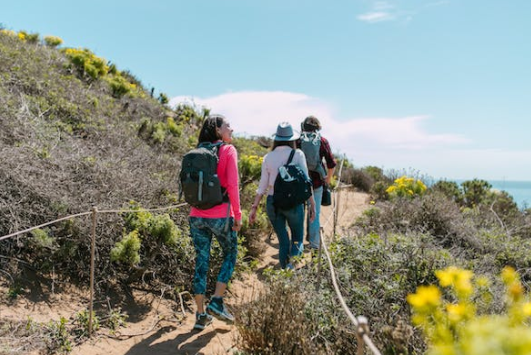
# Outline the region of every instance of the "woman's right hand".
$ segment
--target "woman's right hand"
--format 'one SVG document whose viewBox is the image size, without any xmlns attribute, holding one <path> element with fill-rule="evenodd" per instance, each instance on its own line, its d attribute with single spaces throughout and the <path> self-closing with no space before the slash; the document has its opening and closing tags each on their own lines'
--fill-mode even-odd
<svg viewBox="0 0 531 355">
<path fill-rule="evenodd" d="M 255 222 L 256 218 L 256 208 L 252 207 L 249 215 L 249 224 L 253 224 Z"/>
</svg>

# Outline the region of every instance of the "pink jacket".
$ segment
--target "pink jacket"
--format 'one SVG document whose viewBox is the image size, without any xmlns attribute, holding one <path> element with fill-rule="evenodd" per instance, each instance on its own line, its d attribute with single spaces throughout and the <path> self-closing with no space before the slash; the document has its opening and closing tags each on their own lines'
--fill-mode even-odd
<svg viewBox="0 0 531 355">
<path fill-rule="evenodd" d="M 230 202 L 230 216 L 235 218 L 237 220 L 241 220 L 241 213 L 239 189 L 238 156 L 237 151 L 233 145 L 228 144 L 224 144 L 220 147 L 217 171 L 221 186 L 226 187 Z M 227 217 L 227 203 L 223 203 L 207 210 L 203 210 L 192 207 L 190 213 L 190 217 L 215 218 L 223 218 Z"/>
</svg>

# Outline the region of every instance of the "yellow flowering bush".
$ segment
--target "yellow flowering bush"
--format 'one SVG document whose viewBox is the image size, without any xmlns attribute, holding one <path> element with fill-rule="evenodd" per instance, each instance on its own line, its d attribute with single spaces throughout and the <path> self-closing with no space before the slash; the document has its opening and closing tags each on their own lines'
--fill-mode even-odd
<svg viewBox="0 0 531 355">
<path fill-rule="evenodd" d="M 483 355 L 487 354 L 496 355 L 518 355 L 531 354 L 531 328 L 529 327 L 531 314 L 531 305 L 520 281 L 519 276 L 513 268 L 507 267 L 502 271 L 501 278 L 506 288 L 506 305 L 505 314 L 480 314 L 477 309 L 489 304 L 491 298 L 488 289 L 490 284 L 489 280 L 483 277 L 474 278 L 472 271 L 451 267 L 435 272 L 440 285 L 419 286 L 416 293 L 408 295 L 407 300 L 412 308 L 413 313 L 412 320 L 414 324 L 421 327 L 429 343 L 428 355 Z"/>
<path fill-rule="evenodd" d="M 70 60 L 73 65 L 84 74 L 88 75 L 91 79 L 97 79 L 103 76 L 108 73 L 109 67 L 105 64 L 105 59 L 98 57 L 88 49 L 82 49 L 68 48 L 64 50 L 65 54 Z"/>
<path fill-rule="evenodd" d="M 412 198 L 416 196 L 422 195 L 427 189 L 426 185 L 422 181 L 418 179 L 411 178 L 404 175 L 399 178 L 395 179 L 393 184 L 386 189 L 387 194 L 391 197 L 408 197 Z"/>
<path fill-rule="evenodd" d="M 239 160 L 239 171 L 241 176 L 241 180 L 243 184 L 245 184 L 251 181 L 259 180 L 261 173 L 261 168 L 263 157 L 255 155 L 242 155 Z"/>
<path fill-rule="evenodd" d="M 44 38 L 44 42 L 47 46 L 55 48 L 56 47 L 57 47 L 63 43 L 63 41 L 60 37 L 52 36 L 45 36 Z"/>
</svg>

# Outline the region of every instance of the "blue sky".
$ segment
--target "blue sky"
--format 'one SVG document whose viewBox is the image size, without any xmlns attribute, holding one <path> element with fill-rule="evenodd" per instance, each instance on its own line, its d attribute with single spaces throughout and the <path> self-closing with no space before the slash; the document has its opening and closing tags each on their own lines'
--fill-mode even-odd
<svg viewBox="0 0 531 355">
<path fill-rule="evenodd" d="M 288 121 L 298 127 L 303 118 L 311 114 L 319 117 L 324 127 L 322 133 L 330 140 L 334 153 L 346 155 L 357 168 L 370 165 L 388 169 L 413 171 L 439 179 L 531 180 L 531 20 L 531 0 L 393 0 L 383 1 L 361 0 L 314 1 L 266 0 L 150 0 L 97 0 L 79 3 L 62 0 L 37 0 L 15 1 L 0 0 L 0 21 L 6 28 L 62 37 L 65 47 L 84 47 L 130 71 L 148 87 L 167 94 L 173 104 L 185 101 L 225 114 L 238 134 L 271 135 L 280 121 Z"/>
</svg>

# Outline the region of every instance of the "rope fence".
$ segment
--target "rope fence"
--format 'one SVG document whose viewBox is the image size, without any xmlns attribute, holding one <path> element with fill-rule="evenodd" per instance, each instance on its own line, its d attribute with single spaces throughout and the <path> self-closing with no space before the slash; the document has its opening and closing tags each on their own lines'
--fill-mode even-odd
<svg viewBox="0 0 531 355">
<path fill-rule="evenodd" d="M 161 211 L 179 208 L 187 205 L 187 203 L 180 204 L 163 207 L 148 209 L 143 208 L 131 210 L 118 209 L 104 210 L 99 211 L 96 207 L 92 207 L 92 211 L 79 213 L 70 215 L 48 222 L 20 231 L 16 232 L 0 237 L 0 241 L 5 240 L 20 235 L 63 221 L 79 217 L 90 215 L 92 216 L 91 233 L 90 263 L 89 300 L 88 334 L 91 338 L 93 327 L 93 309 L 95 262 L 96 231 L 97 219 L 97 215 L 100 213 L 133 213 L 148 212 Z"/>
<path fill-rule="evenodd" d="M 95 207 L 90 211 L 70 215 L 26 229 L 0 237 L 0 241 L 30 232 L 37 229 L 63 221 L 75 218 L 91 215 L 92 224 L 91 231 L 91 257 L 90 268 L 89 305 L 88 336 L 91 337 L 93 329 L 93 318 L 95 259 L 95 254 L 97 215 L 103 213 L 133 213 L 162 211 L 184 207 L 188 203 L 184 203 L 176 205 L 149 209 L 142 208 L 133 210 L 116 209 L 100 210 Z M 358 355 L 363 354 L 363 345 L 366 344 L 374 355 L 382 355 L 369 337 L 369 329 L 367 319 L 362 316 L 355 317 L 348 307 L 339 289 L 334 268 L 326 245 L 323 240 L 324 232 L 324 227 L 321 225 L 320 234 L 319 256 L 318 271 L 318 286 L 320 282 L 322 253 L 323 249 L 329 266 L 331 279 L 337 296 L 343 309 L 356 328 L 356 334 L 358 342 Z M 334 198 L 333 211 L 324 225 L 328 225 L 332 219 L 334 223 L 333 231 L 334 235 L 338 216 L 337 211 L 339 208 L 339 199 L 336 192 L 349 186 L 342 186 L 338 181 L 338 186 L 333 192 Z"/>
</svg>

